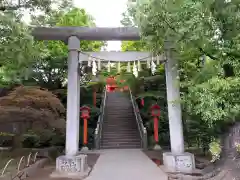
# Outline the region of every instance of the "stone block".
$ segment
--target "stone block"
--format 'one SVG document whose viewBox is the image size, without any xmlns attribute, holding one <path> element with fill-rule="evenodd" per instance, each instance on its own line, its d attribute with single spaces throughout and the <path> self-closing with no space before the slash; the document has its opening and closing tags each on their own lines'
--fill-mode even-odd
<svg viewBox="0 0 240 180">
<path fill-rule="evenodd" d="M 165 167 L 168 172 L 177 172 L 188 173 L 192 173 L 195 168 L 195 159 L 193 154 L 189 153 L 178 154 L 174 154 L 170 152 L 165 152 L 167 153 L 163 153 L 163 163 Z"/>
<path fill-rule="evenodd" d="M 79 154 L 81 155 L 73 156 L 61 156 L 57 158 L 56 163 L 56 171 L 51 174 L 51 177 L 62 178 L 74 178 L 79 179 L 84 178 L 89 175 L 90 169 L 87 163 L 87 155 L 83 154 Z"/>
<path fill-rule="evenodd" d="M 89 148 L 85 146 L 83 146 L 81 150 L 82 152 L 86 152 L 89 151 Z"/>
<path fill-rule="evenodd" d="M 158 151 L 162 150 L 161 146 L 157 144 L 153 147 L 153 149 Z"/>
</svg>

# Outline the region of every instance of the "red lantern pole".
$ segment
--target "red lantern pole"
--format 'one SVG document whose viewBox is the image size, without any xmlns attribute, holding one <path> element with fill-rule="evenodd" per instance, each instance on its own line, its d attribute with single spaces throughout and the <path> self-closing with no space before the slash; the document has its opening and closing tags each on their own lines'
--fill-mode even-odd
<svg viewBox="0 0 240 180">
<path fill-rule="evenodd" d="M 158 130 L 158 117 L 155 116 L 154 119 L 154 138 L 156 143 L 160 142 L 159 141 Z"/>
<path fill-rule="evenodd" d="M 154 139 L 156 143 L 157 145 L 159 141 L 158 130 L 158 119 L 160 116 L 160 106 L 159 106 L 156 104 L 152 106 L 151 109 L 151 114 L 153 118 L 154 124 Z"/>
<path fill-rule="evenodd" d="M 86 147 L 87 143 L 88 130 L 88 126 L 87 121 L 90 117 L 90 108 L 86 106 L 82 106 L 80 110 L 81 110 L 81 116 L 84 120 L 84 127 L 83 132 L 84 130 L 83 134 L 84 132 L 83 137 L 83 143 Z"/>
<path fill-rule="evenodd" d="M 83 142 L 85 146 L 87 143 L 88 127 L 87 129 L 88 126 L 86 117 L 84 120 L 84 135 L 83 139 L 84 137 Z"/>
<path fill-rule="evenodd" d="M 144 106 L 144 98 L 142 98 L 141 101 L 141 105 Z"/>
</svg>

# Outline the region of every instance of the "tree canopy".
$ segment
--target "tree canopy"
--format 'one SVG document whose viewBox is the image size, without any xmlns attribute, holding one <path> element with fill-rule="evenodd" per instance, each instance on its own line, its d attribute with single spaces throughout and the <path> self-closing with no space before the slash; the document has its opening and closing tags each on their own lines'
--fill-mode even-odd
<svg viewBox="0 0 240 180">
<path fill-rule="evenodd" d="M 172 41 L 175 51 L 176 58 L 180 66 L 181 99 L 183 111 L 184 134 L 185 142 L 192 145 L 198 144 L 202 147 L 208 148 L 208 144 L 216 137 L 227 131 L 226 124 L 239 120 L 240 104 L 238 92 L 239 92 L 239 64 L 240 56 L 239 52 L 240 38 L 239 34 L 240 24 L 239 12 L 240 6 L 240 0 L 234 0 L 227 1 L 223 0 L 212 0 L 208 1 L 192 0 L 181 0 L 177 1 L 171 0 L 165 0 L 161 1 L 155 0 L 142 0 L 134 2 L 129 0 L 127 11 L 123 15 L 123 20 L 121 21 L 124 26 L 134 26 L 140 29 L 142 40 L 139 42 L 124 42 L 122 45 L 122 50 L 148 50 L 156 54 L 162 54 L 164 50 L 164 41 L 168 40 Z M 156 89 L 159 95 L 163 95 L 163 102 L 167 97 L 163 94 L 165 81 L 163 77 L 163 81 L 156 80 L 154 84 L 159 83 L 163 85 Z M 151 96 L 155 99 L 154 93 L 146 93 L 138 95 L 147 99 Z M 154 81 L 152 77 L 148 78 L 144 77 L 145 81 L 150 78 L 153 83 Z M 153 89 L 154 83 L 147 88 Z M 164 124 L 168 122 L 166 115 L 165 118 Z M 159 66 L 158 70 L 161 71 L 163 66 Z M 143 117 L 146 111 L 142 110 Z M 199 137 L 195 137 L 196 133 L 198 133 Z M 160 132 L 165 132 L 161 128 Z"/>
<path fill-rule="evenodd" d="M 68 50 L 67 45 L 60 41 L 35 41 L 31 34 L 33 26 L 95 26 L 94 18 L 83 9 L 75 7 L 71 0 L 49 1 L 51 0 L 38 1 L 34 0 L 24 1 L 16 1 L 16 3 L 7 0 L 0 2 L 0 26 L 1 30 L 0 59 L 0 86 L 6 88 L 6 93 L 1 93 L 0 104 L 1 115 L 0 119 L 2 128 L 5 125 L 16 125 L 18 136 L 22 135 L 32 129 L 35 133 L 40 129 L 45 129 L 52 132 L 54 128 L 64 133 L 65 131 L 65 117 L 66 93 L 67 66 Z M 92 113 L 89 126 L 89 136 L 92 136 L 96 123 L 96 119 L 99 111 L 97 107 L 91 107 L 93 90 L 90 86 L 83 86 L 81 89 L 81 105 L 88 104 L 92 109 Z M 106 42 L 85 41 L 81 41 L 81 51 L 99 51 Z M 26 22 L 23 15 L 29 12 L 30 22 Z M 100 85 L 95 89 L 98 93 L 103 93 Z M 97 96 L 97 105 L 98 107 L 101 101 Z M 19 137 L 17 143 L 21 143 Z M 44 132 L 39 135 L 42 137 Z"/>
<path fill-rule="evenodd" d="M 1 28 L 1 47 L 0 45 L 1 55 L 0 61 L 1 69 L 1 84 L 12 83 L 20 83 L 24 82 L 30 84 L 34 83 L 41 86 L 49 88 L 60 88 L 66 80 L 67 60 L 67 56 L 68 52 L 67 47 L 62 41 L 35 41 L 31 35 L 31 28 L 22 20 L 20 8 L 28 9 L 29 7 L 33 12 L 40 7 L 45 9 L 41 9 L 41 13 L 32 13 L 31 18 L 31 25 L 44 26 L 95 26 L 94 19 L 83 9 L 74 7 L 71 1 L 65 0 L 62 1 L 54 2 L 51 4 L 47 4 L 51 1 L 45 1 L 45 3 L 39 3 L 36 1 L 26 2 L 21 5 L 14 5 L 7 3 L 5 3 L 9 10 L 3 11 L 0 16 Z M 86 51 L 92 51 L 101 50 L 99 49 L 106 44 L 103 42 L 85 41 L 81 41 L 81 50 Z M 57 9 L 52 7 L 53 5 L 58 7 Z M 50 8 L 46 12 L 46 8 Z"/>
<path fill-rule="evenodd" d="M 237 89 L 239 69 L 239 31 L 240 27 L 239 8 L 240 0 L 235 0 L 231 1 L 217 0 L 206 1 L 184 0 L 179 1 L 167 0 L 162 1 L 152 0 L 150 1 L 138 1 L 130 6 L 127 13 L 125 13 L 124 22 L 128 19 L 132 19 L 133 24 L 140 28 L 143 40 L 153 52 L 158 54 L 163 52 L 164 41 L 170 39 L 173 43 L 178 54 L 178 58 L 181 67 L 180 72 L 182 88 L 188 89 L 185 93 L 190 112 L 200 115 L 203 119 L 216 121 L 217 120 L 227 119 L 233 116 L 239 116 L 235 112 L 238 107 L 235 102 L 237 97 L 224 99 L 229 91 L 237 93 Z M 197 100 L 193 104 L 189 103 L 190 98 Z M 218 87 L 214 93 L 212 87 Z M 210 116 L 211 112 L 215 112 L 215 116 Z M 209 97 L 212 93 L 216 95 L 215 97 Z M 132 45 L 136 48 L 138 46 Z M 223 94 L 219 93 L 220 90 Z M 220 105 L 225 104 L 225 106 Z"/>
</svg>

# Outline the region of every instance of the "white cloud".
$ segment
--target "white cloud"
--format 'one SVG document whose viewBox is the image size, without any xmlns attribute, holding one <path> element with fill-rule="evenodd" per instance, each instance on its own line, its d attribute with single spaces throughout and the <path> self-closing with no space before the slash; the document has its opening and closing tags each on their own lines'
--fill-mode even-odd
<svg viewBox="0 0 240 180">
<path fill-rule="evenodd" d="M 90 14 L 94 17 L 97 26 L 100 27 L 117 27 L 121 26 L 122 13 L 125 11 L 126 7 L 127 0 L 74 0 L 74 4 L 78 7 L 83 8 Z M 112 51 L 110 50 L 114 50 L 117 51 L 121 49 L 121 42 L 119 41 L 108 41 L 108 45 L 107 50 Z"/>
</svg>

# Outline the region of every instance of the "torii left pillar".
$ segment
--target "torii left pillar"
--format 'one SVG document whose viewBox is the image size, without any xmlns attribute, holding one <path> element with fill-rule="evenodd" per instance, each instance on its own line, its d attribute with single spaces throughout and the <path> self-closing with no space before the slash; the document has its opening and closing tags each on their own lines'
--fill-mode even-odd
<svg viewBox="0 0 240 180">
<path fill-rule="evenodd" d="M 71 178 L 82 178 L 88 174 L 90 169 L 87 164 L 87 155 L 82 155 L 84 154 L 78 155 L 79 145 L 79 120 L 80 98 L 80 79 L 78 67 L 79 62 L 79 58 L 80 40 L 75 36 L 71 36 L 68 40 L 68 48 L 69 52 L 68 57 L 68 74 L 67 97 L 67 108 L 66 131 L 66 144 L 65 151 L 66 155 L 58 157 L 56 161 L 56 171 L 51 175 L 52 177 Z"/>
</svg>

